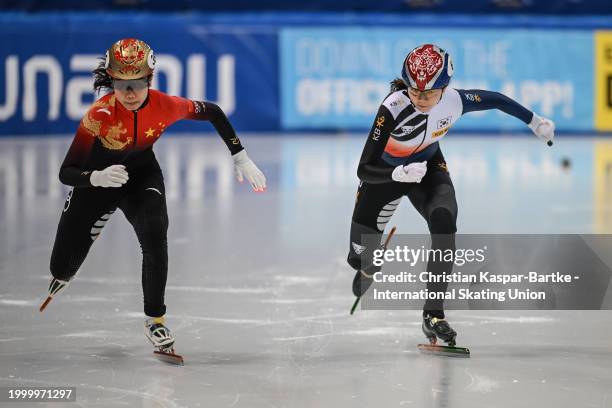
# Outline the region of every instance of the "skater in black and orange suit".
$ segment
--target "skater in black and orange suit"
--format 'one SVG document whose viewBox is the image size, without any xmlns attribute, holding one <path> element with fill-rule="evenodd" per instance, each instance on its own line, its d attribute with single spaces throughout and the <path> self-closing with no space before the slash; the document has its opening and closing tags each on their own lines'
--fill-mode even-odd
<svg viewBox="0 0 612 408">
<path fill-rule="evenodd" d="M 49 289 L 49 299 L 65 288 L 78 271 L 93 243 L 112 214 L 119 208 L 133 227 L 142 249 L 142 282 L 144 298 L 145 332 L 150 341 L 158 348 L 172 347 L 175 339 L 163 321 L 166 310 L 164 299 L 168 265 L 167 230 L 168 222 L 163 175 L 152 148 L 163 132 L 175 122 L 184 119 L 208 121 L 212 123 L 231 153 L 238 180 L 248 179 L 255 191 L 264 191 L 267 179 L 248 156 L 224 112 L 215 103 L 196 101 L 168 95 L 150 88 L 155 62 L 154 52 L 145 42 L 135 39 L 124 39 L 117 42 L 108 50 L 106 58 L 94 72 L 94 90 L 111 89 L 109 93 L 97 100 L 85 115 L 82 120 L 60 170 L 60 182 L 73 187 L 66 201 L 59 224 L 50 263 L 52 279 Z"/>
</svg>

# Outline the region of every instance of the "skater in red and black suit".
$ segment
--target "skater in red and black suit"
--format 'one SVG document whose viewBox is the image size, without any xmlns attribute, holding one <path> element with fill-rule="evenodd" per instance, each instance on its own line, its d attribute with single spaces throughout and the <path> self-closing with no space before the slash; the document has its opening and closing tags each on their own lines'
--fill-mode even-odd
<svg viewBox="0 0 612 408">
<path fill-rule="evenodd" d="M 426 222 L 432 237 L 432 249 L 454 250 L 458 208 L 453 183 L 439 143 L 447 134 L 452 125 L 464 114 L 474 111 L 498 109 L 524 122 L 537 137 L 551 145 L 554 134 L 554 122 L 537 115 L 501 93 L 477 89 L 465 90 L 448 87 L 454 70 L 450 54 L 433 44 L 424 44 L 411 51 L 404 60 L 401 77 L 392 82 L 391 91 L 381 104 L 365 145 L 359 164 L 357 174 L 361 181 L 352 218 L 348 262 L 357 272 L 353 281 L 353 293 L 359 298 L 372 283 L 372 275 L 379 270 L 372 262 L 374 248 L 367 248 L 362 239 L 363 234 L 381 235 L 403 197 L 407 197 Z M 433 343 L 438 337 L 454 346 L 456 334 L 445 319 L 443 300 L 426 300 L 423 309 L 423 332 Z M 426 270 L 438 276 L 452 271 L 452 262 L 430 262 Z M 446 293 L 447 283 L 430 283 L 426 286 L 429 292 Z"/>
<path fill-rule="evenodd" d="M 239 182 L 247 178 L 256 192 L 266 189 L 266 178 L 248 156 L 224 112 L 215 103 L 196 101 L 168 95 L 150 88 L 155 62 L 154 52 L 145 42 L 135 39 L 124 39 L 117 42 L 108 50 L 105 61 L 95 70 L 94 90 L 106 88 L 112 91 L 96 101 L 83 118 L 60 170 L 60 182 L 74 187 L 67 198 L 59 224 L 50 263 L 52 279 L 49 289 L 50 298 L 66 287 L 78 271 L 90 248 L 113 213 L 119 208 L 133 227 L 142 249 L 142 282 L 144 298 L 145 333 L 154 345 L 161 348 L 172 347 L 175 339 L 164 323 L 165 308 L 164 297 L 168 265 L 167 231 L 168 221 L 163 175 L 152 148 L 163 132 L 175 122 L 184 119 L 208 121 L 212 123 L 231 153 Z"/>
</svg>

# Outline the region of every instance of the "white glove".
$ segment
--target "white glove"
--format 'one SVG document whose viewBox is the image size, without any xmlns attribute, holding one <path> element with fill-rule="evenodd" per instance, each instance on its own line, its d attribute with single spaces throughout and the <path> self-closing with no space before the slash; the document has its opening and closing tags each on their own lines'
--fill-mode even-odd
<svg viewBox="0 0 612 408">
<path fill-rule="evenodd" d="M 392 173 L 392 179 L 397 182 L 414 183 L 420 183 L 422 179 L 425 175 L 427 170 L 427 161 L 412 163 L 405 166 L 400 165 L 395 168 Z"/>
<path fill-rule="evenodd" d="M 124 165 L 112 165 L 100 171 L 93 171 L 90 176 L 90 181 L 93 187 L 98 187 L 105 187 L 103 188 L 112 187 L 120 187 L 128 181 L 129 177 Z"/>
<path fill-rule="evenodd" d="M 234 168 L 238 181 L 242 183 L 245 177 L 248 180 L 255 191 L 264 191 L 266 187 L 266 177 L 255 164 L 247 155 L 245 149 L 233 155 L 232 157 L 234 164 Z"/>
<path fill-rule="evenodd" d="M 549 119 L 541 117 L 534 113 L 531 121 L 528 126 L 539 139 L 545 142 L 551 147 L 554 136 L 555 125 L 553 121 Z"/>
</svg>

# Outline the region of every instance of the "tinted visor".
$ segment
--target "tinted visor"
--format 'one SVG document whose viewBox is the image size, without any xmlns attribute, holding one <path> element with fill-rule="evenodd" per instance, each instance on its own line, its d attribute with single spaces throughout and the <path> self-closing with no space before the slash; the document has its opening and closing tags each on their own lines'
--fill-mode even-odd
<svg viewBox="0 0 612 408">
<path fill-rule="evenodd" d="M 148 78 L 140 78 L 142 79 L 127 80 L 123 80 L 113 79 L 112 83 L 114 89 L 124 92 L 130 90 L 137 91 L 142 90 L 148 87 Z"/>
<path fill-rule="evenodd" d="M 416 99 L 422 100 L 429 100 L 435 97 L 436 98 L 440 95 L 437 91 L 443 91 L 443 88 L 427 90 L 423 91 L 413 88 L 409 86 L 408 88 L 408 92 Z"/>
</svg>

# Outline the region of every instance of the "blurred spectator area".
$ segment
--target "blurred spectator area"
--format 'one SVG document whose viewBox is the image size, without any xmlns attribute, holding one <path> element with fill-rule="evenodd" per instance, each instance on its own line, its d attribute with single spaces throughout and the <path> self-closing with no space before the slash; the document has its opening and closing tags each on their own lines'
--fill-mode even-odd
<svg viewBox="0 0 612 408">
<path fill-rule="evenodd" d="M 324 11 L 406 12 L 465 13 L 501 14 L 505 13 L 520 14 L 560 14 L 564 15 L 589 14 L 612 14 L 612 1 L 608 0 L 471 0 L 467 1 L 451 0 L 333 0 L 286 1 L 282 0 L 235 0 L 227 2 L 220 1 L 176 0 L 172 1 L 162 0 L 90 0 L 86 1 L 76 0 L 0 0 L 0 9 L 17 11 L 86 10 L 118 10 L 185 11 Z"/>
</svg>

